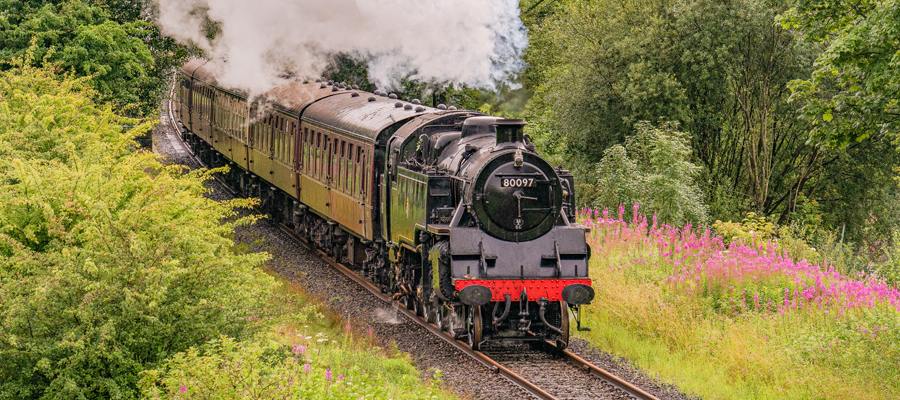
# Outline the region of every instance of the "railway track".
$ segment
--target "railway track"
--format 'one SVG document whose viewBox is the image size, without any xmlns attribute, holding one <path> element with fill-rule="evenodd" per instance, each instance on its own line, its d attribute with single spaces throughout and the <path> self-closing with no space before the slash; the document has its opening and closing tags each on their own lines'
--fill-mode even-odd
<svg viewBox="0 0 900 400">
<path fill-rule="evenodd" d="M 287 227 L 279 224 L 279 229 L 298 243 L 308 249 L 333 268 L 415 323 L 493 372 L 499 374 L 537 398 L 551 400 L 573 398 L 605 398 L 651 400 L 659 400 L 655 396 L 581 357 L 568 349 L 560 351 L 549 341 L 536 349 L 521 345 L 511 346 L 492 346 L 479 351 L 472 350 L 465 342 L 458 340 L 422 318 L 381 291 L 374 283 L 310 244 Z M 182 139 L 171 101 L 166 101 L 166 117 L 182 150 L 198 165 L 205 166 Z M 217 179 L 219 185 L 232 195 L 237 195 L 227 183 Z M 579 381 L 577 385 L 572 384 L 573 377 Z"/>
</svg>

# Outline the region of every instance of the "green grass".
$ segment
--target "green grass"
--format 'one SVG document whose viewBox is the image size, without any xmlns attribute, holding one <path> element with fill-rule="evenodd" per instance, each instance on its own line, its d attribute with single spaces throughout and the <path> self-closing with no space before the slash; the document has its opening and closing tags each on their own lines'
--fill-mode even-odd
<svg viewBox="0 0 900 400">
<path fill-rule="evenodd" d="M 888 306 L 856 310 L 840 317 L 817 309 L 792 311 L 784 314 L 751 312 L 738 314 L 723 314 L 712 307 L 708 298 L 678 293 L 664 281 L 669 269 L 664 259 L 638 243 L 622 243 L 605 248 L 595 247 L 591 267 L 597 298 L 587 309 L 583 320 L 592 330 L 578 334 L 598 348 L 629 360 L 637 366 L 664 381 L 674 384 L 687 393 L 708 399 L 900 399 L 900 334 L 896 311 Z"/>
<path fill-rule="evenodd" d="M 361 399 L 451 399 L 456 397 L 441 389 L 440 372 L 436 371 L 430 379 L 423 379 L 406 355 L 394 349 L 379 348 L 366 330 L 361 332 L 335 316 L 328 314 L 297 286 L 281 279 L 281 284 L 272 301 L 272 315 L 259 316 L 264 328 L 253 340 L 238 342 L 226 337 L 175 356 L 164 367 L 144 373 L 141 385 L 144 396 L 150 398 L 234 399 L 252 398 Z"/>
</svg>

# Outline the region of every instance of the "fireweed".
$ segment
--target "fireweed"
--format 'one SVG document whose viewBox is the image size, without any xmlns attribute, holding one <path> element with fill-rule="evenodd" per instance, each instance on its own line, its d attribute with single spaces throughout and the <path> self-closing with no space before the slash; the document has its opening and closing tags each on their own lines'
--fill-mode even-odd
<svg viewBox="0 0 900 400">
<path fill-rule="evenodd" d="M 900 335 L 898 290 L 871 276 L 847 276 L 824 262 L 818 265 L 789 257 L 783 246 L 776 242 L 725 243 L 722 237 L 706 229 L 689 226 L 676 227 L 658 223 L 654 217 L 641 215 L 637 204 L 630 210 L 578 210 L 579 221 L 591 229 L 587 237 L 592 249 L 591 274 L 597 295 L 592 304 L 583 310 L 584 323 L 592 330 L 576 333 L 596 347 L 625 358 L 634 365 L 692 395 L 707 399 L 900 399 L 900 378 L 896 367 L 900 359 Z"/>
<path fill-rule="evenodd" d="M 679 293 L 705 297 L 711 301 L 711 306 L 719 311 L 737 313 L 750 311 L 783 313 L 810 307 L 842 315 L 849 310 L 886 304 L 900 312 L 900 291 L 873 276 L 847 277 L 828 265 L 815 265 L 804 260 L 794 261 L 774 241 L 757 245 L 738 242 L 727 244 L 708 229 L 698 230 L 688 224 L 682 227 L 658 224 L 655 215 L 649 219 L 640 213 L 638 205 L 634 205 L 630 219 L 625 219 L 625 208 L 620 206 L 616 215 L 611 215 L 608 210 L 580 209 L 577 218 L 592 231 L 587 238 L 592 248 L 633 247 L 648 249 L 659 259 L 652 261 L 637 257 L 632 266 L 652 265 L 672 288 Z"/>
</svg>

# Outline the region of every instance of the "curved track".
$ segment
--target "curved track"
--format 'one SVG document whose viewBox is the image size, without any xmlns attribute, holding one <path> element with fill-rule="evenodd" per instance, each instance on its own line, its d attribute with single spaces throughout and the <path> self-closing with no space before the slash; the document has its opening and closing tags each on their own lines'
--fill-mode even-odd
<svg viewBox="0 0 900 400">
<path fill-rule="evenodd" d="M 385 294 L 373 283 L 353 270 L 335 260 L 324 252 L 315 248 L 284 226 L 280 226 L 281 230 L 301 245 L 315 252 L 321 259 L 379 299 L 392 306 L 395 310 L 495 373 L 500 374 L 536 397 L 542 399 L 595 399 L 599 398 L 657 400 L 655 396 L 619 377 L 593 364 L 569 350 L 558 351 L 550 342 L 537 349 L 522 345 L 489 347 L 479 351 L 472 350 L 465 342 L 456 339 Z M 166 101 L 166 117 L 182 149 L 199 165 L 204 165 L 182 139 L 171 101 Z M 228 192 L 235 193 L 226 183 L 219 181 L 220 186 Z"/>
</svg>

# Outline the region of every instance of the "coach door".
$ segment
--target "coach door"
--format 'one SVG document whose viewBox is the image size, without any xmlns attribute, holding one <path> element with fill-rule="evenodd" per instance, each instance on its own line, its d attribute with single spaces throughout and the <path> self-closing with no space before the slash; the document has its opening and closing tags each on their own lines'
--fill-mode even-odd
<svg viewBox="0 0 900 400">
<path fill-rule="evenodd" d="M 364 203 L 360 198 L 358 179 L 362 172 L 358 165 L 360 157 L 362 153 L 360 143 L 355 142 L 344 136 L 336 135 L 332 141 L 331 162 L 330 199 L 332 218 L 347 229 L 358 235 L 366 237 L 367 233 L 365 229 L 365 210 Z"/>
</svg>

